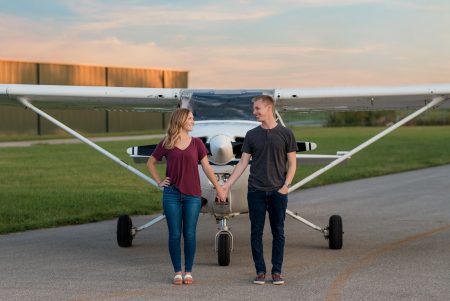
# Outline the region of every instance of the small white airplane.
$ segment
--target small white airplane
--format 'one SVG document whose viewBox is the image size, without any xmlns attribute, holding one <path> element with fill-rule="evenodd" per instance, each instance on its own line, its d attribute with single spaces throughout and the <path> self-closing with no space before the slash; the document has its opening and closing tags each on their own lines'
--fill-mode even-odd
<svg viewBox="0 0 450 301">
<path fill-rule="evenodd" d="M 288 192 L 292 192 L 339 164 L 419 115 L 432 108 L 450 108 L 450 84 L 381 87 L 328 88 L 237 90 L 197 89 L 104 87 L 80 86 L 18 85 L 0 85 L 0 105 L 22 105 L 30 109 L 138 176 L 157 188 L 157 183 L 149 177 L 49 115 L 39 108 L 87 108 L 112 110 L 119 109 L 139 111 L 170 111 L 179 107 L 188 108 L 193 111 L 196 122 L 192 135 L 201 138 L 208 150 L 208 158 L 220 183 L 226 182 L 241 155 L 241 148 L 246 132 L 259 125 L 252 114 L 252 105 L 251 100 L 254 96 L 264 94 L 273 96 L 276 102 L 276 113 L 278 122 L 284 124 L 279 112 L 284 111 L 350 111 L 415 109 L 416 111 L 353 149 L 331 155 L 296 155 L 300 164 L 321 162 L 327 164 L 292 186 Z M 199 167 L 201 182 L 203 207 L 201 212 L 213 214 L 219 227 L 215 239 L 215 249 L 218 255 L 218 264 L 224 266 L 229 265 L 231 252 L 233 248 L 233 237 L 228 226 L 228 220 L 234 216 L 248 212 L 246 196 L 247 188 L 248 168 L 232 188 L 225 203 L 215 203 L 216 193 L 212 185 Z M 343 229 L 341 216 L 331 215 L 328 226 L 320 227 L 288 209 L 286 213 L 293 218 L 322 233 L 329 243 L 329 249 L 341 249 L 343 244 Z M 128 215 L 119 216 L 117 227 L 117 240 L 120 247 L 131 247 L 133 239 L 137 233 L 164 219 L 164 213 L 141 226 L 135 227 Z M 131 147 L 126 151 L 137 162 L 146 162 L 156 145 L 141 146 Z M 316 149 L 316 145 L 311 142 L 297 142 L 299 152 Z"/>
</svg>

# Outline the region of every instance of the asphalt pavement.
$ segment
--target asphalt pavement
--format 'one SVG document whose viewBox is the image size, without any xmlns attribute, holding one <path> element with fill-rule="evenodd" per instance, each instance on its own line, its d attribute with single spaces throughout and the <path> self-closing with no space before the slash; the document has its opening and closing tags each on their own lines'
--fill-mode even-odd
<svg viewBox="0 0 450 301">
<path fill-rule="evenodd" d="M 210 215 L 202 215 L 199 220 L 197 241 L 198 243 L 193 286 L 175 286 L 171 284 L 172 271 L 167 246 L 167 232 L 165 220 L 138 234 L 131 248 L 119 248 L 116 242 L 116 220 L 83 225 L 30 231 L 0 236 L 0 300 L 238 300 L 450 300 L 450 165 L 438 167 L 303 190 L 290 195 L 289 208 L 322 227 L 327 225 L 329 216 L 336 213 L 342 216 L 344 227 L 344 244 L 342 250 L 330 250 L 322 234 L 290 218 L 286 217 L 286 244 L 284 266 L 285 285 L 275 286 L 269 282 L 261 286 L 252 284 L 254 272 L 249 243 L 249 223 L 247 214 L 236 217 L 229 221 L 235 240 L 230 266 L 225 267 L 218 266 L 214 246 L 214 236 L 217 230 L 215 221 Z M 270 271 L 271 237 L 269 227 L 266 223 L 265 242 L 265 258 Z M 141 225 L 155 216 L 133 216 L 134 225 Z"/>
</svg>

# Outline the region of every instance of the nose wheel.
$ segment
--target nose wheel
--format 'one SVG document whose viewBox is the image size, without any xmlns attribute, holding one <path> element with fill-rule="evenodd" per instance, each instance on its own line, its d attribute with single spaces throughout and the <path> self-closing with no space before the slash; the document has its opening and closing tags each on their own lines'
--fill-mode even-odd
<svg viewBox="0 0 450 301">
<path fill-rule="evenodd" d="M 218 244 L 217 252 L 218 256 L 218 264 L 221 266 L 227 266 L 230 264 L 231 254 L 231 244 L 232 238 L 231 233 L 227 232 L 219 233 L 217 245 Z"/>
<path fill-rule="evenodd" d="M 231 252 L 233 249 L 233 237 L 227 225 L 227 219 L 221 219 L 218 221 L 219 227 L 219 231 L 216 235 L 215 242 L 215 249 L 218 256 L 218 264 L 221 266 L 227 266 L 230 264 L 231 256 Z"/>
</svg>

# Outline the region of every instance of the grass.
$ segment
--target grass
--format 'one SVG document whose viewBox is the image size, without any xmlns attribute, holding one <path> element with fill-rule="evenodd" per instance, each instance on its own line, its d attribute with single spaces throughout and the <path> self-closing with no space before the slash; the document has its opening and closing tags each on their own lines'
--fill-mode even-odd
<svg viewBox="0 0 450 301">
<path fill-rule="evenodd" d="M 161 210 L 159 199 L 161 194 L 156 190 L 150 187 L 142 180 L 85 145 L 40 145 L 22 148 L 10 148 L 0 149 L 0 212 L 2 212 L 0 223 L 0 233 L 12 232 L 38 228 L 90 222 L 111 218 L 125 212 L 132 214 L 147 214 Z M 133 162 L 123 152 L 130 143 L 138 145 L 156 141 L 118 142 L 99 143 L 104 147 L 130 164 Z M 144 166 L 139 166 L 140 171 L 144 171 Z M 162 173 L 164 166 L 159 166 Z"/>
<path fill-rule="evenodd" d="M 431 126 L 429 127 L 403 127 L 376 142 L 354 156 L 349 161 L 334 168 L 309 183 L 304 187 L 310 187 L 388 174 L 446 164 L 450 164 L 450 126 Z M 294 130 L 297 138 L 301 137 L 304 141 L 312 141 L 318 143 L 318 149 L 312 153 L 325 153 L 334 154 L 338 151 L 350 150 L 383 130 L 385 128 L 373 127 L 347 127 L 345 128 L 308 128 Z M 295 181 L 303 178 L 319 168 L 316 166 L 300 166 L 300 171 L 296 173 Z"/>
<path fill-rule="evenodd" d="M 53 134 L 44 135 L 28 134 L 4 134 L 0 135 L 0 142 L 30 141 L 39 140 L 64 139 L 75 138 L 62 130 L 58 130 Z M 103 132 L 95 133 L 84 133 L 81 131 L 77 131 L 86 137 L 111 137 L 122 136 L 139 135 L 143 135 L 164 134 L 164 130 L 146 130 L 144 131 L 140 131 L 118 132 L 111 132 L 107 133 Z"/>
<path fill-rule="evenodd" d="M 0 148 L 0 233 L 8 233 L 32 229 L 90 222 L 113 218 L 122 213 L 133 214 L 151 214 L 161 210 L 161 194 L 141 179 L 115 164 L 107 158 L 83 144 L 74 145 L 41 145 L 19 148 Z M 308 187 L 333 183 L 450 163 L 450 126 L 440 127 L 405 127 L 391 134 L 354 156 L 349 162 L 335 168 L 307 184 Z M 294 128 L 297 139 L 316 142 L 318 146 L 316 153 L 332 154 L 339 150 L 349 150 L 363 142 L 382 130 L 382 128 L 308 128 Z M 132 162 L 125 154 L 125 149 L 130 146 L 158 142 L 154 141 L 132 141 L 105 142 L 98 144 L 132 165 Z M 321 166 L 300 166 L 296 176 L 297 180 L 317 170 Z M 147 173 L 144 165 L 138 165 L 138 169 Z M 158 165 L 160 173 L 164 174 L 164 165 Z"/>
</svg>

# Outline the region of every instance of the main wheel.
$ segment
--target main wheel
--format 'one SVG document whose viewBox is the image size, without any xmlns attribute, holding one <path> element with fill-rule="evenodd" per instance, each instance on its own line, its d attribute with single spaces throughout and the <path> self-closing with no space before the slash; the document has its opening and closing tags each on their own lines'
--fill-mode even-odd
<svg viewBox="0 0 450 301">
<path fill-rule="evenodd" d="M 218 264 L 221 266 L 228 266 L 230 263 L 231 243 L 231 237 L 228 233 L 223 233 L 218 236 Z"/>
<path fill-rule="evenodd" d="M 130 247 L 132 244 L 133 237 L 131 232 L 133 227 L 131 218 L 127 215 L 122 215 L 118 217 L 117 228 L 117 241 L 119 246 L 122 247 Z"/>
<path fill-rule="evenodd" d="M 329 238 L 329 248 L 332 249 L 341 249 L 343 244 L 343 231 L 342 218 L 338 215 L 334 215 L 330 217 L 329 222 L 329 228 L 328 226 L 329 235 L 328 240 Z"/>
</svg>

